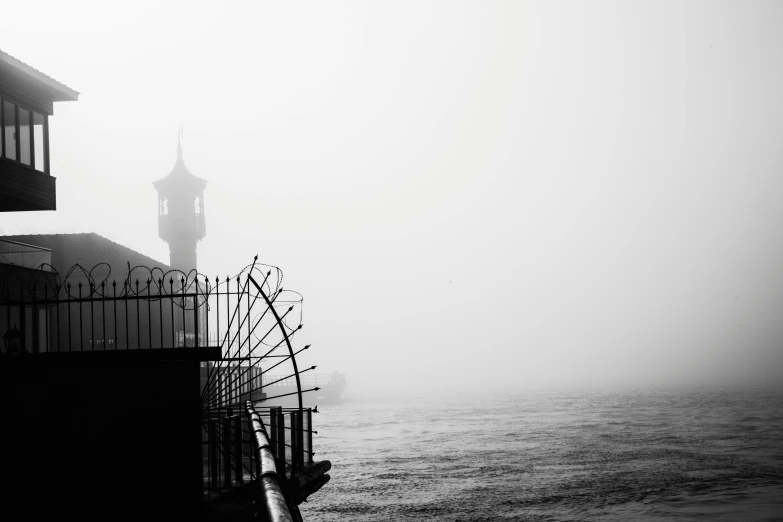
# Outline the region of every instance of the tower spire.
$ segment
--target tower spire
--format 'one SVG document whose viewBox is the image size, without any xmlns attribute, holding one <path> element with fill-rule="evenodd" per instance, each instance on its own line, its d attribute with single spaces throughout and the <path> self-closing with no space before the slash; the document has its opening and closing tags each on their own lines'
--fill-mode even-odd
<svg viewBox="0 0 783 522">
<path fill-rule="evenodd" d="M 183 161 L 182 154 L 182 145 L 183 127 L 182 122 L 180 122 L 178 130 L 178 134 L 177 155 L 177 159 L 178 163 Z"/>
<path fill-rule="evenodd" d="M 170 173 L 162 179 L 153 183 L 158 193 L 158 224 L 159 236 L 169 244 L 171 267 L 187 272 L 197 267 L 197 242 L 205 237 L 204 190 L 208 182 L 193 175 L 187 170 L 182 157 L 182 146 L 183 130 L 181 122 L 178 129 L 177 160 Z"/>
</svg>

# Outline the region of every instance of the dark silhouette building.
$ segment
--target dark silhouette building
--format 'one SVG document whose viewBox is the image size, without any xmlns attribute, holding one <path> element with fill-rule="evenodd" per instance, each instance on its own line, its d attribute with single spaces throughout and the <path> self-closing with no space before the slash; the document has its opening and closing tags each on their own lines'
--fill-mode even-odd
<svg viewBox="0 0 783 522">
<path fill-rule="evenodd" d="M 77 101 L 79 93 L 48 76 L 40 71 L 0 50 L 0 212 L 56 210 L 56 179 L 51 175 L 49 148 L 49 118 L 53 113 L 54 101 Z M 36 300 L 42 297 L 42 290 L 47 286 L 51 291 L 55 283 L 51 267 L 51 253 L 49 249 L 25 242 L 0 241 L 0 304 L 25 298 Z M 21 340 L 21 349 L 38 350 L 47 346 L 39 339 L 40 330 L 46 323 L 46 311 L 22 306 L 0 306 L 0 332 L 4 332 L 4 340 L 10 337 Z"/>
<path fill-rule="evenodd" d="M 61 352 L 71 350 L 94 350 L 140 348 L 156 346 L 148 340 L 139 336 L 136 328 L 129 329 L 128 336 L 124 335 L 124 324 L 138 325 L 142 331 L 157 331 L 170 325 L 171 317 L 164 318 L 157 314 L 140 313 L 134 306 L 128 307 L 127 315 L 121 314 L 118 326 L 111 319 L 105 328 L 104 317 L 111 318 L 102 307 L 69 315 L 63 307 L 41 306 L 44 302 L 69 296 L 73 299 L 121 295 L 128 292 L 126 285 L 131 285 L 130 294 L 134 293 L 136 281 L 140 286 L 139 294 L 144 294 L 148 286 L 148 279 L 154 279 L 153 284 L 169 271 L 169 267 L 149 257 L 94 233 L 77 233 L 73 234 L 49 234 L 0 236 L 0 298 L 7 293 L 32 292 L 31 284 L 36 283 L 36 304 L 30 299 L 26 304 L 7 307 L 0 300 L 0 333 L 17 325 L 21 332 L 21 348 L 27 353 Z M 88 335 L 76 335 L 81 325 Z M 4 347 L 0 347 L 0 354 L 5 352 Z"/>
<path fill-rule="evenodd" d="M 200 361 L 219 358 L 221 351 L 179 347 L 172 316 L 182 312 L 175 298 L 144 297 L 145 291 L 121 287 L 129 264 L 149 262 L 129 255 L 129 250 L 92 233 L 75 235 L 18 237 L 0 242 L 0 313 L 4 332 L 0 360 L 0 412 L 6 421 L 0 433 L 0 460 L 3 466 L 0 488 L 4 493 L 4 512 L 24 519 L 77 518 L 81 520 L 134 517 L 190 519 L 198 509 L 203 491 L 200 386 Z M 0 211 L 56 210 L 55 179 L 50 172 L 48 117 L 53 114 L 53 102 L 76 100 L 80 94 L 0 50 Z M 73 273 L 64 287 L 54 267 L 67 271 L 73 262 L 87 268 L 110 261 L 119 284 L 118 293 L 89 286 L 100 278 Z M 152 336 L 156 317 L 163 335 Z"/>
<path fill-rule="evenodd" d="M 187 273 L 197 268 L 197 243 L 205 237 L 204 190 L 206 186 L 206 181 L 190 173 L 184 163 L 182 155 L 181 130 L 177 148 L 177 159 L 171 172 L 163 178 L 153 183 L 158 193 L 158 226 L 160 238 L 169 244 L 171 267 Z"/>
<path fill-rule="evenodd" d="M 53 103 L 63 101 L 77 101 L 79 93 L 34 68 L 0 50 L 0 211 L 56 210 L 56 181 L 50 171 L 48 118 L 53 114 Z"/>
<path fill-rule="evenodd" d="M 191 174 L 183 163 L 181 141 L 173 171 L 155 184 L 159 197 L 159 235 L 170 245 L 170 268 L 96 234 L 29 235 L 0 238 L 0 331 L 5 330 L 0 351 L 0 413 L 5 421 L 0 433 L 0 488 L 6 513 L 27 520 L 74 518 L 79 520 L 132 519 L 173 520 L 256 519 L 257 511 L 290 510 L 300 519 L 296 506 L 328 480 L 328 474 L 300 488 L 280 489 L 313 458 L 311 412 L 301 408 L 301 388 L 290 339 L 296 330 L 283 322 L 272 305 L 281 288 L 256 283 L 249 270 L 243 274 L 244 287 L 235 287 L 241 278 L 210 282 L 195 274 L 197 242 L 205 236 L 203 192 L 207 182 Z M 53 101 L 75 99 L 79 94 L 0 51 L 0 211 L 55 210 L 55 183 L 49 172 L 47 120 Z M 297 384 L 299 411 L 267 410 L 271 437 L 260 437 L 265 430 L 251 403 L 263 399 L 261 366 L 290 360 Z M 276 318 L 271 330 L 288 352 L 253 357 L 247 347 L 261 342 L 250 321 L 252 306 L 263 316 Z"/>
</svg>

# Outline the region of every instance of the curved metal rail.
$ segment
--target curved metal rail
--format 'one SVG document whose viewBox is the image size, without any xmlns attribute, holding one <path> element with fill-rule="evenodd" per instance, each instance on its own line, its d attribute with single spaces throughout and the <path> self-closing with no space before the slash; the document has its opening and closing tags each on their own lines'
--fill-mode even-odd
<svg viewBox="0 0 783 522">
<path fill-rule="evenodd" d="M 204 364 L 201 371 L 202 411 L 203 482 L 205 494 L 210 501 L 260 479 L 258 468 L 254 470 L 255 452 L 249 443 L 256 428 L 243 421 L 248 402 L 258 408 L 255 414 L 266 438 L 264 445 L 270 447 L 276 461 L 276 471 L 283 482 L 313 461 L 311 410 L 303 407 L 302 394 L 311 390 L 302 390 L 299 374 L 315 369 L 315 365 L 302 371 L 296 356 L 310 345 L 294 350 L 294 337 L 302 328 L 302 295 L 282 288 L 282 273 L 279 269 L 258 264 L 256 259 L 235 278 L 216 279 L 210 289 L 213 299 L 205 309 L 201 323 L 213 325 L 220 347 L 221 359 Z M 264 389 L 264 375 L 273 370 L 282 371 L 281 380 L 291 379 L 294 385 L 284 393 Z M 289 402 L 296 402 L 297 408 L 282 407 Z M 294 504 L 290 504 L 295 516 L 298 512 Z M 268 422 L 269 433 L 263 422 Z"/>
<path fill-rule="evenodd" d="M 259 293 L 265 301 L 269 310 L 273 315 L 286 343 L 293 367 L 296 386 L 296 395 L 297 395 L 299 411 L 303 411 L 302 393 L 298 367 L 295 356 L 288 333 L 282 320 L 269 299 L 255 280 L 252 275 L 248 274 L 248 280 L 253 283 Z"/>
<path fill-rule="evenodd" d="M 259 505 L 266 515 L 265 519 L 274 522 L 293 522 L 294 520 L 288 508 L 282 489 L 283 482 L 277 471 L 275 460 L 270 442 L 262 420 L 252 405 L 251 401 L 246 401 L 246 410 L 253 434 L 252 440 L 255 448 L 254 455 L 258 472 L 259 488 Z"/>
</svg>

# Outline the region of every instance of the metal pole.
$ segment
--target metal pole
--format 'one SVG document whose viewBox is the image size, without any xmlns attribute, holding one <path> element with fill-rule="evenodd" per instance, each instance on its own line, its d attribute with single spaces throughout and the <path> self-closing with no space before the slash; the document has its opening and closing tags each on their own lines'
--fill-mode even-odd
<svg viewBox="0 0 783 522">
<path fill-rule="evenodd" d="M 303 413 L 302 409 L 295 412 L 297 428 L 295 435 L 297 439 L 297 444 L 298 452 L 296 460 L 296 470 L 304 468 L 304 434 Z"/>
<path fill-rule="evenodd" d="M 308 464 L 313 464 L 313 446 L 312 435 L 313 431 L 312 426 L 312 409 L 308 407 L 305 413 L 307 422 L 307 446 Z"/>
<path fill-rule="evenodd" d="M 82 300 L 82 285 L 81 280 L 78 285 L 79 293 L 79 322 L 80 342 L 81 344 L 80 351 L 84 351 L 83 330 L 83 308 L 81 298 Z"/>
<path fill-rule="evenodd" d="M 91 339 L 91 343 L 93 352 L 96 348 L 97 342 L 95 337 L 94 318 L 94 294 L 95 290 L 94 281 L 89 281 L 89 285 L 90 295 L 89 294 L 90 302 L 90 317 Z"/>
<path fill-rule="evenodd" d="M 223 433 L 222 445 L 223 471 L 224 484 L 227 488 L 231 486 L 231 441 L 230 432 L 231 428 L 230 421 L 230 417 L 232 414 L 232 409 L 228 408 L 228 416 L 223 418 L 223 425 L 222 429 Z"/>
<path fill-rule="evenodd" d="M 286 475 L 285 455 L 286 457 L 285 434 L 285 417 L 283 413 L 282 407 L 277 407 L 275 414 L 277 417 L 277 446 L 276 451 L 278 467 L 278 474 L 285 479 Z"/>
<path fill-rule="evenodd" d="M 210 479 L 210 491 L 218 488 L 218 466 L 217 443 L 218 445 L 217 434 L 216 419 L 209 418 L 208 423 L 209 428 L 208 439 L 209 465 Z"/>
<path fill-rule="evenodd" d="M 273 451 L 277 451 L 273 448 L 276 448 L 277 440 L 277 421 L 276 408 L 270 408 L 270 422 L 269 441 Z"/>
<path fill-rule="evenodd" d="M 31 324 L 32 331 L 31 348 L 30 353 L 38 353 L 39 342 L 38 337 L 38 332 L 37 301 L 37 292 L 36 285 L 37 284 L 33 283 L 32 288 L 32 311 Z"/>
<path fill-rule="evenodd" d="M 261 514 L 263 519 L 272 522 L 294 522 L 281 488 L 283 478 L 277 472 L 275 462 L 263 424 L 260 417 L 253 407 L 251 401 L 246 401 L 246 409 L 250 422 L 257 458 L 260 463 L 261 471 L 259 477 Z"/>
<path fill-rule="evenodd" d="M 290 413 L 291 441 L 291 474 L 293 475 L 299 468 L 299 455 L 301 450 L 299 434 L 301 433 L 299 423 L 298 411 L 293 411 Z"/>
<path fill-rule="evenodd" d="M 195 287 L 195 291 L 196 297 L 193 298 L 194 312 L 194 347 L 199 347 L 199 335 L 198 312 L 199 305 L 198 300 L 198 291 L 199 285 L 197 275 L 194 278 Z"/>
<path fill-rule="evenodd" d="M 234 434 L 233 432 L 234 441 L 235 478 L 238 485 L 244 482 L 243 464 L 243 455 L 242 419 L 241 415 L 238 411 L 234 418 Z"/>
<path fill-rule="evenodd" d="M 52 351 L 49 340 L 50 336 L 49 332 L 50 330 L 50 309 L 48 303 L 48 287 L 47 283 L 44 283 L 44 298 L 45 304 L 44 303 L 45 316 L 44 318 L 45 322 L 45 348 L 48 353 Z"/>
</svg>

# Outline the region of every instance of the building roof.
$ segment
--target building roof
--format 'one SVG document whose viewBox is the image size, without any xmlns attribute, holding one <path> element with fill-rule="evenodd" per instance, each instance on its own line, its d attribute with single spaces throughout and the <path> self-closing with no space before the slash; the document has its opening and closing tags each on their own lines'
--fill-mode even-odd
<svg viewBox="0 0 783 522">
<path fill-rule="evenodd" d="M 0 72 L 11 71 L 25 75 L 38 84 L 48 94 L 52 101 L 77 101 L 80 93 L 70 88 L 31 66 L 1 50 L 0 51 Z"/>
<path fill-rule="evenodd" d="M 87 270 L 101 263 L 107 263 L 111 268 L 113 274 L 128 274 L 128 263 L 131 268 L 141 265 L 151 268 L 159 268 L 165 272 L 171 269 L 167 265 L 99 235 L 95 233 L 77 233 L 69 234 L 17 235 L 2 237 L 8 240 L 43 247 L 51 250 L 51 264 L 57 272 L 64 276 L 77 263 Z"/>
<path fill-rule="evenodd" d="M 190 173 L 184 163 L 182 152 L 181 135 L 178 139 L 177 152 L 177 159 L 171 172 L 163 178 L 152 183 L 161 194 L 180 193 L 189 195 L 201 193 L 206 186 L 207 181 Z"/>
</svg>

